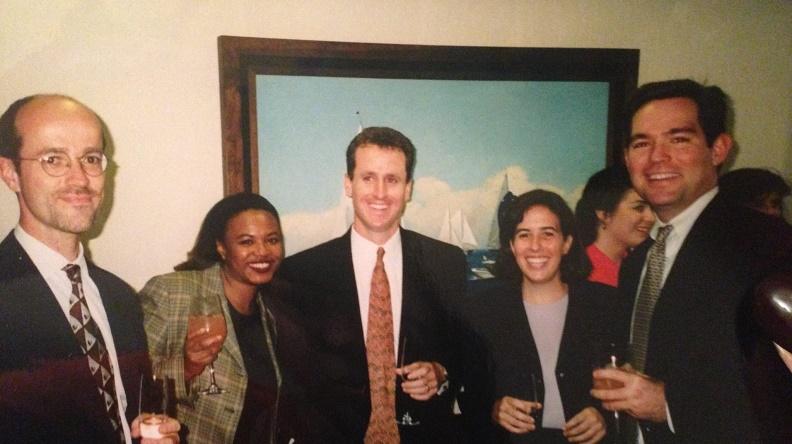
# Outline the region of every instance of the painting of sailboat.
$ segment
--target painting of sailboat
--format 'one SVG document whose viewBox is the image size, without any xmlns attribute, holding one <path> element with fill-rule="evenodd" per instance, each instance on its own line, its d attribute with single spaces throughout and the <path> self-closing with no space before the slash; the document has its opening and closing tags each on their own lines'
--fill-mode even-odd
<svg viewBox="0 0 792 444">
<path fill-rule="evenodd" d="M 531 189 L 544 188 L 558 193 L 574 206 L 589 175 L 605 166 L 608 110 L 608 83 L 381 79 L 259 75 L 256 82 L 257 108 L 271 111 L 257 114 L 260 191 L 280 210 L 287 256 L 337 236 L 348 230 L 353 218 L 351 202 L 341 191 L 346 170 L 344 150 L 361 126 L 391 126 L 411 138 L 418 152 L 411 197 L 402 219 L 401 226 L 461 247 L 467 255 L 470 279 L 491 278 L 500 242 L 498 215 L 505 201 Z"/>
</svg>

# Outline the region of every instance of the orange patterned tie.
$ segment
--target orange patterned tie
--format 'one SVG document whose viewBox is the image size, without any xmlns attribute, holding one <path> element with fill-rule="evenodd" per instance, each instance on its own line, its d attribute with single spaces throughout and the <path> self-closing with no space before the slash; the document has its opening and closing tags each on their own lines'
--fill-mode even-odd
<svg viewBox="0 0 792 444">
<path fill-rule="evenodd" d="M 364 442 L 368 444 L 399 443 L 399 434 L 395 419 L 395 358 L 393 334 L 393 319 L 392 315 L 389 284 L 383 261 L 384 250 L 381 246 L 377 251 L 377 261 L 372 275 L 368 317 L 366 348 L 369 374 L 371 405 L 371 413 L 369 423 Z"/>
</svg>

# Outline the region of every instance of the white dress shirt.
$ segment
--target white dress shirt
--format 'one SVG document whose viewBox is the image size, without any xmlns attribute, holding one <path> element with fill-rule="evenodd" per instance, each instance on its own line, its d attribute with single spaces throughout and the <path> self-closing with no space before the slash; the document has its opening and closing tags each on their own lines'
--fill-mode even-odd
<svg viewBox="0 0 792 444">
<path fill-rule="evenodd" d="M 398 343 L 402 305 L 403 260 L 401 239 L 399 230 L 382 245 L 377 245 L 357 233 L 353 227 L 351 231 L 351 249 L 364 339 L 367 335 L 368 314 L 372 275 L 377 259 L 377 251 L 379 247 L 383 247 L 385 251 L 383 261 L 389 284 L 391 305 L 393 321 L 394 349 L 398 366 Z"/>
<path fill-rule="evenodd" d="M 125 412 L 127 405 L 127 400 L 121 379 L 118 359 L 110 326 L 97 286 L 88 274 L 88 268 L 82 245 L 80 243 L 78 257 L 73 261 L 69 261 L 60 254 L 26 232 L 21 226 L 17 225 L 14 230 L 15 237 L 32 261 L 44 279 L 54 295 L 68 321 L 70 305 L 69 301 L 72 291 L 72 284 L 63 268 L 69 264 L 79 265 L 86 301 L 92 317 L 100 330 L 106 346 L 115 377 L 114 379 L 120 418 L 127 444 L 132 442 L 129 426 L 126 420 Z"/>
</svg>

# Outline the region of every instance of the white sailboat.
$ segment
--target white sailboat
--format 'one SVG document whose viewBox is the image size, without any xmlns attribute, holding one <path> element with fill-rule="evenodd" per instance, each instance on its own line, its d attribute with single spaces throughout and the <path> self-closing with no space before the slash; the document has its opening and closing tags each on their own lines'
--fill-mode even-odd
<svg viewBox="0 0 792 444">
<path fill-rule="evenodd" d="M 498 216 L 500 204 L 503 202 L 503 198 L 509 193 L 508 173 L 505 173 L 501 187 L 497 197 L 495 208 L 488 239 L 487 246 L 488 249 L 496 250 L 500 248 L 499 229 L 499 223 Z"/>
<path fill-rule="evenodd" d="M 467 251 L 474 249 L 478 246 L 478 242 L 472 230 L 466 217 L 459 208 L 451 215 L 450 209 L 447 209 L 441 227 L 438 239 L 459 247 Z"/>
</svg>

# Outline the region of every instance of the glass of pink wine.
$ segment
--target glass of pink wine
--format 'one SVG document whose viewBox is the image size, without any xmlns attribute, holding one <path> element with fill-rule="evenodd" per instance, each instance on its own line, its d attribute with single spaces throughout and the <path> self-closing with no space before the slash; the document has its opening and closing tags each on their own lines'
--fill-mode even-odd
<svg viewBox="0 0 792 444">
<path fill-rule="evenodd" d="M 198 332 L 206 336 L 222 336 L 222 340 L 225 340 L 227 333 L 227 326 L 223 311 L 219 297 L 203 295 L 198 295 L 191 300 L 190 313 L 188 320 L 188 336 Z M 198 394 L 205 395 L 216 395 L 224 393 L 226 391 L 218 386 L 216 382 L 213 363 L 208 364 L 210 384 L 207 388 L 199 390 Z"/>
</svg>

